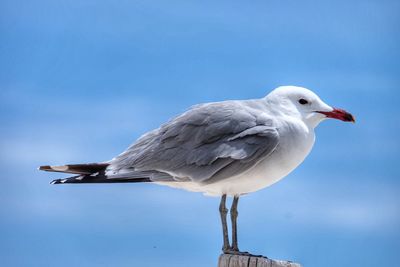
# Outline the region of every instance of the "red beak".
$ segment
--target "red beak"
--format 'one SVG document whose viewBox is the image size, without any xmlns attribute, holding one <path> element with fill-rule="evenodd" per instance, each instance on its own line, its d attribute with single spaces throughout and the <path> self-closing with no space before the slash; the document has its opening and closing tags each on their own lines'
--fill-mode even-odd
<svg viewBox="0 0 400 267">
<path fill-rule="evenodd" d="M 317 111 L 316 112 L 326 115 L 328 118 L 332 118 L 341 120 L 347 122 L 351 122 L 355 123 L 355 119 L 353 115 L 344 110 L 335 108 L 331 112 Z"/>
</svg>

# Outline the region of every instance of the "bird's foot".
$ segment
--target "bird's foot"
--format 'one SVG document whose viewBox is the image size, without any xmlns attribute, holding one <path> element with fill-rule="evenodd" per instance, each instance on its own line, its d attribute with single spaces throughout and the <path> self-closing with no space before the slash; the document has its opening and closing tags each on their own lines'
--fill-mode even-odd
<svg viewBox="0 0 400 267">
<path fill-rule="evenodd" d="M 261 255 L 255 255 L 248 252 L 242 251 L 240 251 L 237 249 L 230 248 L 226 250 L 223 250 L 223 253 L 226 254 L 236 255 L 245 256 L 264 257 Z"/>
<path fill-rule="evenodd" d="M 247 256 L 251 256 L 253 255 L 248 252 L 244 252 L 235 250 L 225 250 L 223 251 L 225 255 L 226 254 L 236 255 Z"/>
<path fill-rule="evenodd" d="M 231 249 L 229 245 L 225 246 L 223 246 L 222 249 L 223 253 L 226 253 L 227 251 L 231 251 L 229 250 Z"/>
<path fill-rule="evenodd" d="M 240 252 L 238 248 L 234 248 L 230 247 L 226 249 L 223 249 L 223 253 L 226 254 L 236 255 L 249 256 L 255 256 L 253 255 L 252 254 L 248 252 L 241 251 Z"/>
</svg>

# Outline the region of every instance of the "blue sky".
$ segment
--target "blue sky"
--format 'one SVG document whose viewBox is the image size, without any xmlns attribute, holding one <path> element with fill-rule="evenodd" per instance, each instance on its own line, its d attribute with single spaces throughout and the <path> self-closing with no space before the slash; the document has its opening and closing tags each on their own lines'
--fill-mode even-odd
<svg viewBox="0 0 400 267">
<path fill-rule="evenodd" d="M 0 202 L 0 259 L 7 266 L 215 266 L 221 245 L 218 199 L 149 184 L 51 186 L 48 181 L 64 175 L 44 173 L 35 170 L 38 165 L 89 162 L 108 160 L 122 151 L 139 136 L 196 103 L 232 99 L 260 98 L 279 85 L 298 85 L 307 87 L 318 93 L 325 102 L 351 111 L 358 118 L 355 125 L 328 120 L 318 127 L 316 145 L 304 163 L 285 179 L 271 187 L 242 198 L 239 207 L 239 241 L 242 249 L 274 258 L 295 260 L 306 266 L 380 266 L 397 264 L 400 245 L 400 184 L 398 173 L 400 113 L 398 109 L 400 70 L 400 3 L 396 1 L 231 1 L 5 1 L 0 2 L 0 141 Z"/>
</svg>

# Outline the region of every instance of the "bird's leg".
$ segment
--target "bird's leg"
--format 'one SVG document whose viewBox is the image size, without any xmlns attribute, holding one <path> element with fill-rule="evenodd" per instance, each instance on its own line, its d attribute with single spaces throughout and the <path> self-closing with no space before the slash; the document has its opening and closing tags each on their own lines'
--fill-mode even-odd
<svg viewBox="0 0 400 267">
<path fill-rule="evenodd" d="M 225 202 L 226 204 L 226 194 L 222 195 L 221 200 L 219 207 L 219 210 L 222 224 L 223 234 L 223 244 L 222 251 L 225 252 L 229 251 L 230 247 L 228 233 L 227 222 L 226 218 L 228 210 L 226 207 Z"/>
<path fill-rule="evenodd" d="M 237 209 L 239 198 L 239 196 L 234 196 L 232 204 L 230 211 L 231 220 L 232 230 L 232 243 L 231 250 L 234 251 L 239 251 L 238 245 L 237 232 L 237 221 L 238 213 Z"/>
</svg>

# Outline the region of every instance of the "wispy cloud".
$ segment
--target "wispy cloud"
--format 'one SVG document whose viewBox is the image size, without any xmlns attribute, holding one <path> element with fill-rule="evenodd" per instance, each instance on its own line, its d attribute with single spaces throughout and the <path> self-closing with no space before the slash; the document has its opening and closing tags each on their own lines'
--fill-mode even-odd
<svg viewBox="0 0 400 267">
<path fill-rule="evenodd" d="M 323 228 L 333 230 L 340 230 L 360 232 L 368 232 L 372 231 L 393 233 L 397 231 L 397 227 L 400 223 L 400 200 L 397 190 L 389 184 L 383 184 L 378 181 L 369 181 L 361 182 L 357 179 L 350 181 L 338 180 L 331 176 L 327 175 L 324 176 L 324 182 L 307 179 L 307 177 L 298 177 L 291 175 L 281 184 L 277 184 L 252 196 L 246 197 L 246 208 L 256 207 L 258 212 L 260 209 L 260 203 L 265 203 L 262 208 L 273 217 L 277 216 L 278 220 L 289 221 L 298 225 L 302 225 L 307 228 Z"/>
</svg>

